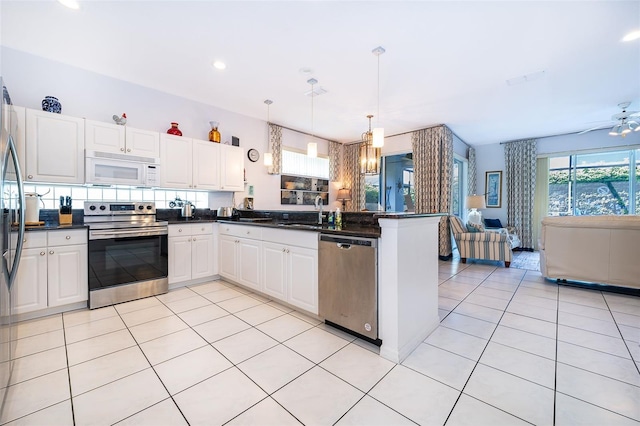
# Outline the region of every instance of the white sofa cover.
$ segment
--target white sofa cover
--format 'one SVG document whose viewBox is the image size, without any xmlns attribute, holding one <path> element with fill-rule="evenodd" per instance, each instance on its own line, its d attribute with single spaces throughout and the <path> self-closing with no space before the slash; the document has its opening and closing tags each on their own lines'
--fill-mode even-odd
<svg viewBox="0 0 640 426">
<path fill-rule="evenodd" d="M 545 277 L 553 279 L 563 279 L 571 281 L 581 281 L 640 289 L 640 216 L 568 216 L 566 217 L 547 217 L 542 220 L 541 236 L 539 241 L 541 274 Z"/>
</svg>

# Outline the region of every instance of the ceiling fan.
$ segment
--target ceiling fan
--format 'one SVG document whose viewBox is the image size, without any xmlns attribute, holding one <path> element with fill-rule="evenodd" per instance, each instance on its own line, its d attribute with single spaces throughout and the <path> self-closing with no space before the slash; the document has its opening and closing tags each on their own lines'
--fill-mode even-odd
<svg viewBox="0 0 640 426">
<path fill-rule="evenodd" d="M 592 131 L 606 128 L 613 126 L 608 135 L 615 136 L 620 136 L 624 137 L 632 131 L 640 131 L 640 122 L 633 119 L 636 117 L 640 117 L 640 111 L 627 111 L 627 108 L 630 106 L 631 102 L 622 102 L 617 105 L 622 109 L 622 113 L 614 114 L 611 118 L 611 122 L 588 129 L 578 133 L 580 135 Z"/>
</svg>

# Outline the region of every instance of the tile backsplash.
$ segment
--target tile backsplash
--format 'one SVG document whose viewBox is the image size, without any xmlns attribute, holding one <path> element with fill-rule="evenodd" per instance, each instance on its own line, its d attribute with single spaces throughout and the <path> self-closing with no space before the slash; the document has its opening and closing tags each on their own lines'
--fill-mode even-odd
<svg viewBox="0 0 640 426">
<path fill-rule="evenodd" d="M 202 191 L 172 190 L 138 188 L 125 186 L 105 187 L 89 187 L 64 185 L 24 184 L 24 192 L 35 192 L 42 195 L 45 209 L 58 209 L 60 196 L 71 196 L 73 209 L 82 209 L 85 201 L 89 200 L 94 201 L 100 200 L 105 201 L 155 201 L 157 208 L 169 208 L 169 202 L 178 197 L 183 200 L 191 201 L 198 208 L 207 208 L 209 203 L 209 193 Z"/>
</svg>

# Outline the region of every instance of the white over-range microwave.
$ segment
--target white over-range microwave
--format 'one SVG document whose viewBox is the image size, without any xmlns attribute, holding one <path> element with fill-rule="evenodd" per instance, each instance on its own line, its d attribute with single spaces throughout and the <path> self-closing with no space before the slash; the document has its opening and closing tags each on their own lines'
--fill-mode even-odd
<svg viewBox="0 0 640 426">
<path fill-rule="evenodd" d="M 91 151 L 87 151 L 85 156 L 86 160 L 85 179 L 86 183 L 105 185 L 112 185 L 117 184 L 144 187 L 156 187 L 160 185 L 160 178 L 159 159 L 155 158 L 121 154 Z"/>
</svg>

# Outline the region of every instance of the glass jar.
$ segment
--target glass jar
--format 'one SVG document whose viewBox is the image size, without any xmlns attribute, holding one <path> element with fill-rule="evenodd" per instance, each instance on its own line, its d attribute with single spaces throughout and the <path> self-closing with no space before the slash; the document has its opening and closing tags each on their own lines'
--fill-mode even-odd
<svg viewBox="0 0 640 426">
<path fill-rule="evenodd" d="M 221 139 L 221 136 L 219 130 L 218 132 L 218 127 L 219 123 L 214 121 L 209 122 L 211 126 L 211 130 L 209 133 L 209 140 L 213 142 L 220 143 Z"/>
</svg>

